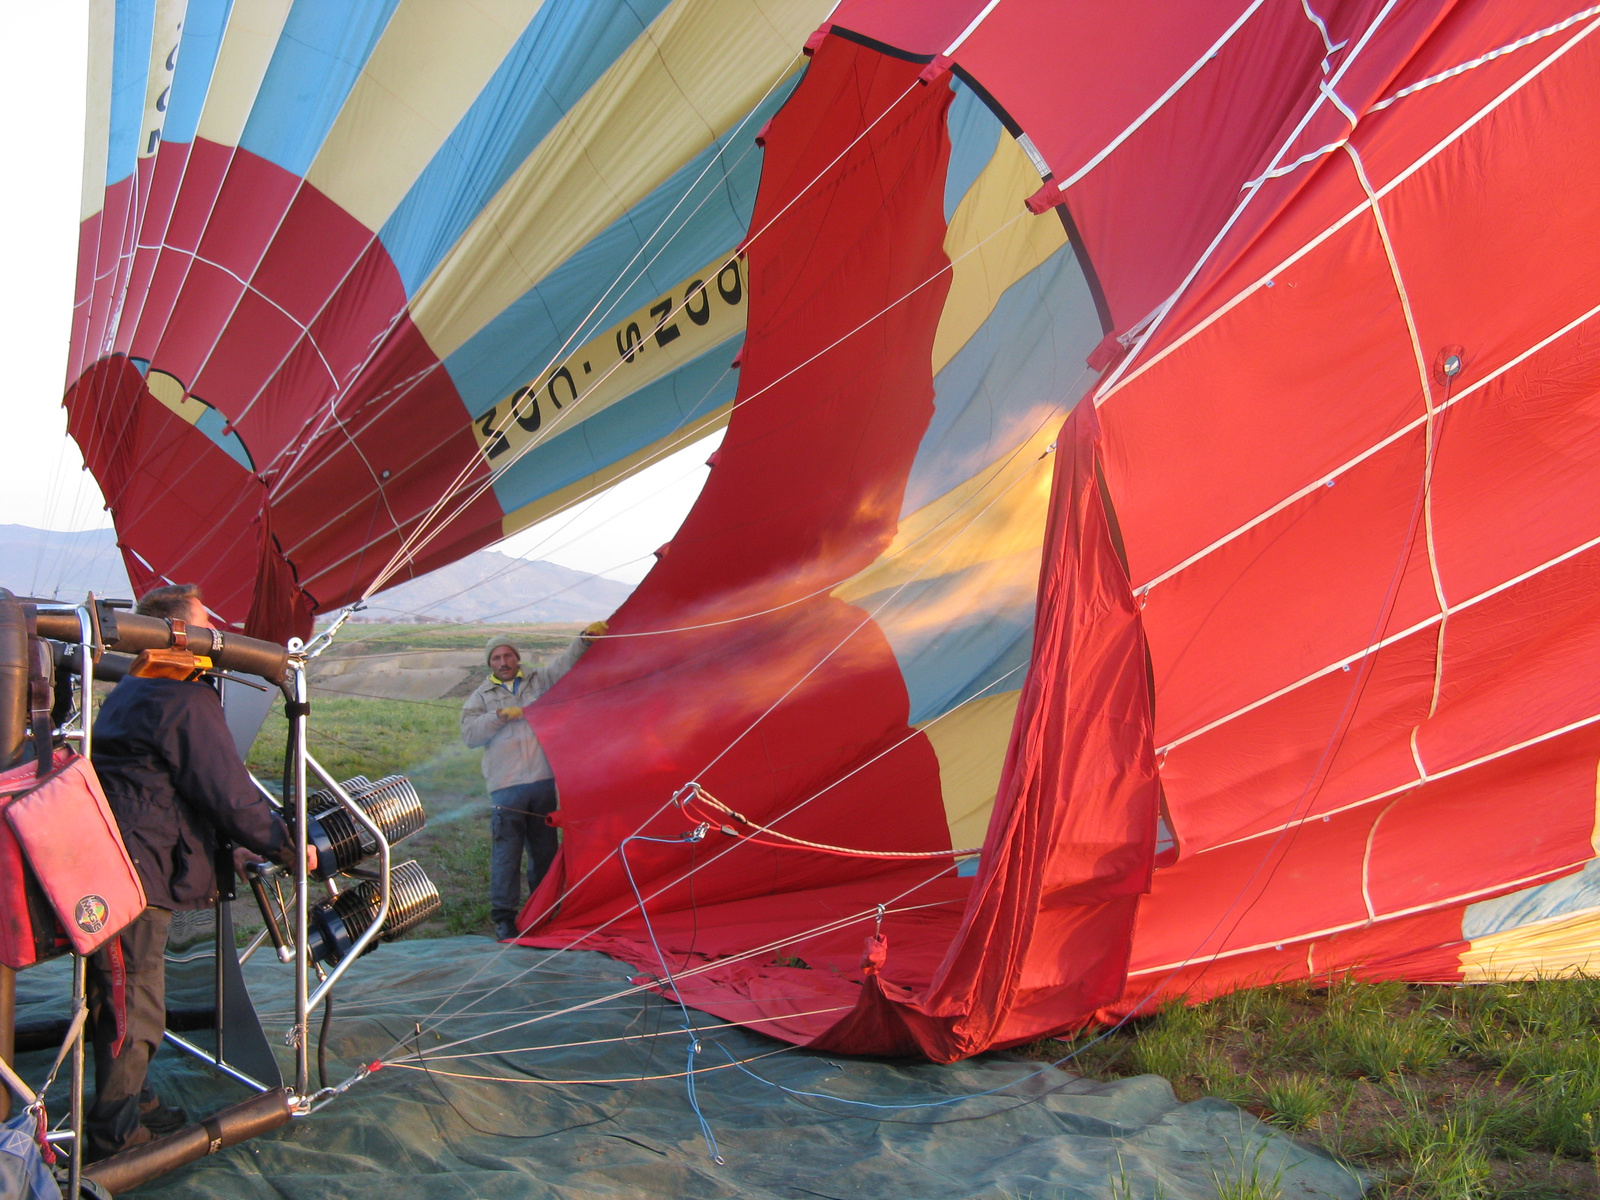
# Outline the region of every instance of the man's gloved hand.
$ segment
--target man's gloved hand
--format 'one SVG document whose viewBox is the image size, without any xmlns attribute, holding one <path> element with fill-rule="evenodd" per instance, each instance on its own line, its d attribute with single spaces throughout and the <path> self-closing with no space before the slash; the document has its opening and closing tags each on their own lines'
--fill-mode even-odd
<svg viewBox="0 0 1600 1200">
<path fill-rule="evenodd" d="M 580 637 L 587 642 L 591 642 L 605 635 L 609 628 L 607 620 L 598 620 L 590 624 L 581 632 Z"/>
<path fill-rule="evenodd" d="M 504 723 L 523 718 L 524 713 L 523 709 L 518 706 L 502 707 L 497 710 L 497 715 Z"/>
<path fill-rule="evenodd" d="M 240 879 L 248 881 L 247 867 L 252 864 L 259 863 L 264 861 L 259 853 L 242 846 L 235 846 L 232 856 L 235 870 Z M 316 870 L 318 861 L 316 845 L 307 844 L 307 869 L 312 872 Z"/>
</svg>

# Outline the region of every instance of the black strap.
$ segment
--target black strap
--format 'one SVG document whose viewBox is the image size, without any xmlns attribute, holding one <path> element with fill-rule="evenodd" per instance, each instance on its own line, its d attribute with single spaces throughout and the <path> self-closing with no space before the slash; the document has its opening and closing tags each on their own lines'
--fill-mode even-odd
<svg viewBox="0 0 1600 1200">
<path fill-rule="evenodd" d="M 36 775 L 41 778 L 50 773 L 53 766 L 51 713 L 53 661 L 49 646 L 37 634 L 37 615 L 33 605 L 27 605 L 25 611 L 28 639 L 29 701 L 29 719 L 37 762 Z"/>
</svg>

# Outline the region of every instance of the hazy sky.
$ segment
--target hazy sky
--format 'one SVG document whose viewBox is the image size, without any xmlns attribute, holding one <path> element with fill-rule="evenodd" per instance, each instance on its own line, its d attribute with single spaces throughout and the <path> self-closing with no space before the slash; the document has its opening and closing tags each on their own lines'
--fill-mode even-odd
<svg viewBox="0 0 1600 1200">
<path fill-rule="evenodd" d="M 14 117 L 7 155 L 12 169 L 0 194 L 0 227 L 8 231 L 0 301 L 0 319 L 6 331 L 11 382 L 0 402 L 9 421 L 0 457 L 0 522 L 57 530 L 80 530 L 109 524 L 102 497 L 75 444 L 65 436 L 65 412 L 60 408 L 72 307 L 82 169 L 87 5 L 80 0 L 0 0 L 0 21 L 13 48 L 8 65 Z M 500 549 L 549 561 L 634 582 L 648 570 L 650 552 L 672 538 L 708 473 L 702 464 L 720 438 L 695 444 L 575 510 L 519 534 Z"/>
</svg>

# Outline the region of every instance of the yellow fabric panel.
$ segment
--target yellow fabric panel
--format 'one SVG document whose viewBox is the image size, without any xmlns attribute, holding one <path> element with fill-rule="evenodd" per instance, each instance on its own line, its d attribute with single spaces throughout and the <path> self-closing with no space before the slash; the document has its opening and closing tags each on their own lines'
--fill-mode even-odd
<svg viewBox="0 0 1600 1200">
<path fill-rule="evenodd" d="M 220 145 L 237 146 L 248 119 L 261 83 L 270 64 L 293 0 L 235 0 L 230 12 L 196 135 Z"/>
<path fill-rule="evenodd" d="M 306 175 L 308 181 L 375 232 L 382 226 L 484 87 L 544 0 L 401 0 Z"/>
<path fill-rule="evenodd" d="M 208 407 L 202 402 L 190 399 L 183 383 L 173 376 L 158 370 L 151 370 L 147 375 L 145 383 L 147 390 L 168 409 L 191 425 L 196 424 Z"/>
<path fill-rule="evenodd" d="M 951 286 L 934 341 L 933 370 L 939 372 L 983 324 L 1004 291 L 1062 247 L 1068 240 L 1060 219 L 1053 211 L 1039 216 L 1024 211 L 1024 201 L 1038 189 L 1038 175 L 1014 139 L 1001 135 L 993 157 L 964 196 L 948 226 L 944 249 L 952 264 Z"/>
<path fill-rule="evenodd" d="M 1462 978 L 1469 982 L 1548 977 L 1564 977 L 1600 973 L 1600 910 L 1589 910 L 1557 919 L 1520 927 L 1473 940 L 1461 955 Z"/>
<path fill-rule="evenodd" d="M 660 297 L 570 353 L 565 359 L 514 391 L 472 422 L 473 432 L 491 467 L 509 463 L 525 446 L 571 430 L 604 409 L 744 331 L 747 315 L 747 291 L 742 260 L 718 258 Z"/>
<path fill-rule="evenodd" d="M 1021 690 L 981 697 L 921 727 L 936 753 L 939 764 L 942 795 L 953 848 L 964 849 L 982 846 L 994 802 Z"/>
<path fill-rule="evenodd" d="M 104 203 L 109 137 L 115 18 L 115 0 L 91 0 L 88 15 L 88 54 L 86 88 L 86 106 L 80 222 L 101 211 Z"/>
<path fill-rule="evenodd" d="M 176 68 L 182 24 L 186 14 L 187 0 L 158 0 L 155 10 L 145 99 L 137 156 L 141 159 L 153 156 L 159 146 L 159 140 L 164 124 L 173 76 Z"/>
<path fill-rule="evenodd" d="M 777 80 L 800 65 L 799 47 L 831 8 L 830 0 L 674 0 L 588 91 L 514 173 L 424 283 L 411 303 L 411 316 L 435 353 L 446 358 L 506 307 L 653 190 L 750 111 Z"/>
<path fill-rule="evenodd" d="M 502 522 L 502 534 L 507 537 L 579 503 L 593 493 L 618 483 L 698 439 L 708 436 L 727 425 L 733 407 L 729 404 L 712 412 L 663 439 L 541 498 L 504 515 Z"/>
<path fill-rule="evenodd" d="M 1056 434 L 1054 423 L 1017 450 L 986 466 L 974 476 L 901 520 L 895 539 L 877 561 L 833 590 L 834 597 L 863 606 L 871 597 L 916 582 L 959 576 L 959 586 L 939 589 L 939 604 L 907 606 L 906 613 L 922 624 L 945 626 L 958 613 L 995 605 L 995 589 L 1017 589 L 1031 599 L 1035 591 L 1050 494 L 1053 460 L 1045 451 Z M 886 612 L 879 624 L 897 618 Z"/>
</svg>

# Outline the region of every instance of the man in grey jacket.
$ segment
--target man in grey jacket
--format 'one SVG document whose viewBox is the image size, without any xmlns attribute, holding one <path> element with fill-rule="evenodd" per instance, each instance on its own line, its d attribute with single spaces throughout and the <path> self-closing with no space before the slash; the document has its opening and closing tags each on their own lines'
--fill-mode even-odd
<svg viewBox="0 0 1600 1200">
<path fill-rule="evenodd" d="M 482 768 L 491 798 L 491 916 L 501 941 L 517 936 L 516 920 L 524 902 L 519 874 L 526 853 L 528 891 L 534 890 L 552 863 L 558 847 L 557 831 L 544 820 L 557 806 L 557 790 L 549 762 L 523 711 L 572 669 L 591 641 L 605 633 L 605 621 L 591 623 L 556 659 L 525 672 L 517 647 L 506 635 L 491 636 L 485 649 L 490 676 L 465 699 L 461 718 L 462 737 L 467 747 L 485 747 Z"/>
</svg>

